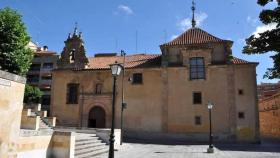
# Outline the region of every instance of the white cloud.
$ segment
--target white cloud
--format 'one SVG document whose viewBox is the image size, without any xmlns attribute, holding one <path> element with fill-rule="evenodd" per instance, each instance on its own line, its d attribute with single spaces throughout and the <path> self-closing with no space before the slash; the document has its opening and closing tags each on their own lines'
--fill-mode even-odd
<svg viewBox="0 0 280 158">
<path fill-rule="evenodd" d="M 254 32 L 251 34 L 254 35 L 257 37 L 259 37 L 259 33 L 263 33 L 263 32 L 271 30 L 276 28 L 277 24 L 276 23 L 272 23 L 274 24 L 264 25 L 258 26 Z"/>
<path fill-rule="evenodd" d="M 185 18 L 178 22 L 177 26 L 183 31 L 184 31 L 192 27 L 192 19 L 190 18 Z M 207 19 L 208 15 L 207 14 L 202 12 L 203 13 L 199 13 L 195 15 L 196 25 L 197 27 L 201 26 L 203 22 Z"/>
<path fill-rule="evenodd" d="M 124 14 L 130 15 L 134 14 L 133 10 L 128 6 L 122 4 L 118 6 L 118 11 L 121 12 L 126 13 Z"/>
</svg>

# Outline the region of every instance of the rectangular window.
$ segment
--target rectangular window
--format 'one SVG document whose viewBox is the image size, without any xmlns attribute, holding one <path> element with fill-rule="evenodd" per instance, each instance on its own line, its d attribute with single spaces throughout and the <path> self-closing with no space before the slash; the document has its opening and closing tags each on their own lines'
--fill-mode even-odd
<svg viewBox="0 0 280 158">
<path fill-rule="evenodd" d="M 201 92 L 193 92 L 193 104 L 202 104 L 202 97 Z"/>
<path fill-rule="evenodd" d="M 244 93 L 242 89 L 239 89 L 238 92 L 239 95 L 243 95 Z"/>
<path fill-rule="evenodd" d="M 40 69 L 41 65 L 39 64 L 32 64 L 30 67 L 30 71 L 40 71 Z"/>
<path fill-rule="evenodd" d="M 135 84 L 142 84 L 143 82 L 143 78 L 142 73 L 135 73 L 134 72 L 133 77 L 132 83 Z"/>
<path fill-rule="evenodd" d="M 78 96 L 79 84 L 71 83 L 67 85 L 67 104 L 78 104 Z"/>
<path fill-rule="evenodd" d="M 52 76 L 42 76 L 41 79 L 44 80 L 52 80 Z"/>
<path fill-rule="evenodd" d="M 195 116 L 195 125 L 201 125 L 202 124 L 201 121 L 201 117 L 199 116 Z"/>
<path fill-rule="evenodd" d="M 191 80 L 200 79 L 205 79 L 205 73 L 204 58 L 202 57 L 193 57 L 195 58 L 190 58 L 190 78 Z"/>
<path fill-rule="evenodd" d="M 44 69 L 52 69 L 53 67 L 53 63 L 44 63 L 43 66 Z"/>
<path fill-rule="evenodd" d="M 239 112 L 238 115 L 239 120 L 240 119 L 244 119 L 245 117 L 245 116 L 244 112 Z"/>
</svg>

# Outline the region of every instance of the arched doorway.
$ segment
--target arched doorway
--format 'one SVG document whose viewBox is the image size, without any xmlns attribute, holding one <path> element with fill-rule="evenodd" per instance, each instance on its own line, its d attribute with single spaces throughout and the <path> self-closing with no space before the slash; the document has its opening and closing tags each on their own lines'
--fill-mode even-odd
<svg viewBox="0 0 280 158">
<path fill-rule="evenodd" d="M 103 108 L 99 107 L 95 107 L 91 108 L 91 109 L 89 113 L 88 122 L 88 127 L 91 128 L 105 128 L 105 112 Z"/>
</svg>

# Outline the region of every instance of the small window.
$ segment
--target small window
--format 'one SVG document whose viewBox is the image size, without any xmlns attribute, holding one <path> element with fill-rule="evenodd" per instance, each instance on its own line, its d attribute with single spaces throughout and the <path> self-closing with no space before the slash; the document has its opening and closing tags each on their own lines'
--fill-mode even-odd
<svg viewBox="0 0 280 158">
<path fill-rule="evenodd" d="M 245 117 L 245 116 L 244 112 L 239 112 L 238 115 L 239 120 L 240 119 L 244 119 Z"/>
<path fill-rule="evenodd" d="M 72 84 L 68 84 L 67 87 L 67 104 L 78 104 L 78 96 L 79 84 L 78 84 L 70 83 Z"/>
<path fill-rule="evenodd" d="M 142 73 L 135 73 L 134 72 L 133 77 L 132 83 L 135 84 L 142 84 L 143 82 L 143 80 Z"/>
<path fill-rule="evenodd" d="M 98 83 L 100 84 L 96 84 L 96 89 L 95 94 L 101 94 L 102 92 L 102 84 Z"/>
<path fill-rule="evenodd" d="M 201 117 L 199 116 L 195 116 L 195 125 L 201 125 L 202 124 L 201 121 Z"/>
<path fill-rule="evenodd" d="M 239 95 L 243 95 L 244 94 L 243 89 L 239 89 L 238 92 Z"/>
<path fill-rule="evenodd" d="M 205 79 L 205 73 L 204 58 L 200 57 L 193 57 L 195 58 L 190 58 L 190 80 L 203 79 Z"/>
<path fill-rule="evenodd" d="M 41 64 L 32 64 L 30 67 L 30 71 L 40 71 Z"/>
<path fill-rule="evenodd" d="M 44 69 L 52 69 L 53 67 L 53 63 L 44 63 L 43 66 Z"/>
<path fill-rule="evenodd" d="M 202 104 L 202 97 L 201 92 L 194 92 L 193 95 L 193 104 Z"/>
</svg>

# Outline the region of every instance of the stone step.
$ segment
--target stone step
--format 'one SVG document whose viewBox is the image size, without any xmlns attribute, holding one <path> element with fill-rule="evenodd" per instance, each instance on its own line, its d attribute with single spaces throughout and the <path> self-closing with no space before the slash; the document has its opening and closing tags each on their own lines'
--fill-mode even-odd
<svg viewBox="0 0 280 158">
<path fill-rule="evenodd" d="M 77 138 L 76 136 L 76 142 L 79 142 L 91 140 L 97 140 L 100 138 L 96 137 L 83 137 Z"/>
<path fill-rule="evenodd" d="M 93 139 L 95 140 L 91 140 L 77 141 L 75 142 L 75 146 L 82 145 L 90 144 L 97 143 L 101 143 L 102 141 L 98 139 Z"/>
<path fill-rule="evenodd" d="M 75 155 L 78 155 L 85 154 L 101 150 L 109 148 L 105 145 L 100 145 L 102 146 L 89 147 L 81 149 L 75 150 Z"/>
<path fill-rule="evenodd" d="M 75 146 L 75 150 L 79 150 L 87 148 L 92 148 L 100 146 L 106 146 L 106 143 L 94 143 L 92 144 L 87 144 L 77 145 Z"/>
<path fill-rule="evenodd" d="M 106 153 L 110 150 L 109 149 L 108 146 L 107 148 L 105 148 L 98 150 L 90 152 L 85 153 L 78 155 L 75 154 L 75 158 L 92 158 L 92 157 Z"/>
<path fill-rule="evenodd" d="M 88 134 L 80 133 L 76 133 L 76 137 L 81 137 L 79 136 L 83 137 L 86 136 L 95 137 L 98 135 L 94 134 Z"/>
</svg>

